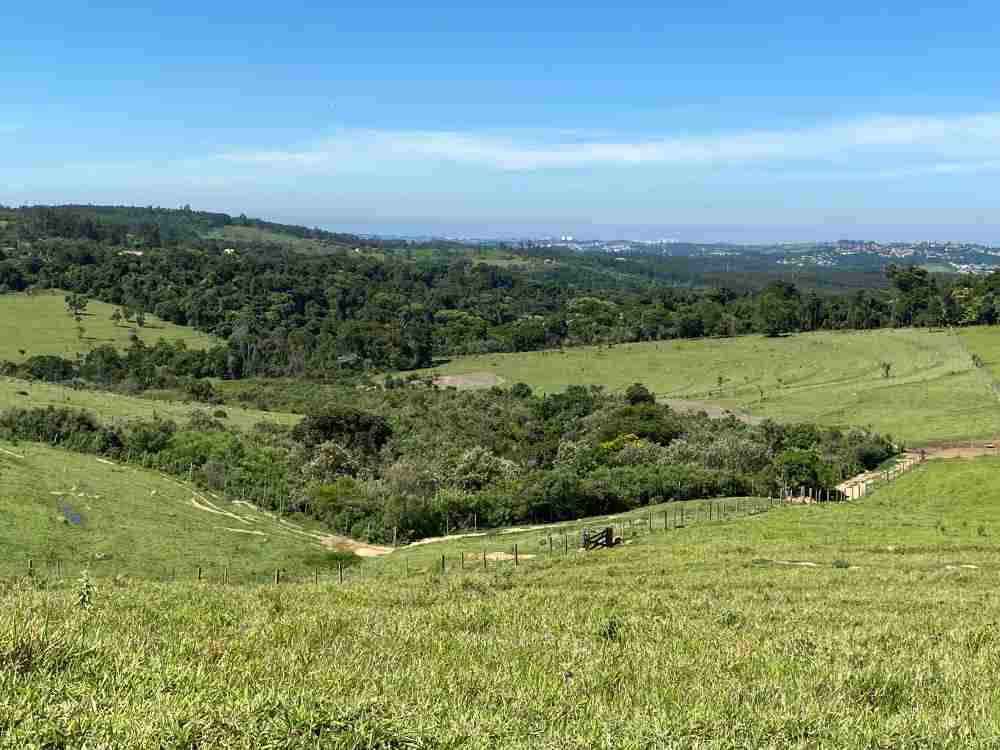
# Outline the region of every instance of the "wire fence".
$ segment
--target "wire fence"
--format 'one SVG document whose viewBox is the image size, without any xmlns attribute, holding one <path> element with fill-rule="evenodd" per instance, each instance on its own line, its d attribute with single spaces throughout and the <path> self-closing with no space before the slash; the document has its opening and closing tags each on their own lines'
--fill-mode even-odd
<svg viewBox="0 0 1000 750">
<path fill-rule="evenodd" d="M 360 557 L 307 568 L 300 566 L 257 567 L 251 568 L 209 562 L 166 566 L 159 572 L 95 571 L 100 577 L 117 576 L 169 582 L 198 582 L 208 585 L 264 585 L 303 584 L 347 586 L 363 582 L 460 573 L 486 573 L 535 567 L 584 553 L 583 533 L 610 527 L 614 546 L 628 545 L 647 535 L 673 533 L 692 526 L 725 522 L 757 516 L 782 507 L 823 502 L 843 502 L 863 498 L 873 489 L 891 482 L 923 463 L 925 457 L 907 457 L 885 470 L 871 472 L 835 489 L 785 488 L 776 496 L 673 502 L 620 514 L 527 528 L 460 532 L 432 541 L 417 542 L 380 557 Z M 95 566 L 51 556 L 40 560 L 27 559 L 20 573 L 14 571 L 14 577 L 27 577 L 54 583 L 70 581 L 95 570 Z"/>
</svg>

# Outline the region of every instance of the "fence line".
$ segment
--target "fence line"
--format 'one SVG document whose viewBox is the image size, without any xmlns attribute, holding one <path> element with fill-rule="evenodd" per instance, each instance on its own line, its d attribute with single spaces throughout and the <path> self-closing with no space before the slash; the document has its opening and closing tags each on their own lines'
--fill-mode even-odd
<svg viewBox="0 0 1000 750">
<path fill-rule="evenodd" d="M 193 561 L 186 567 L 171 566 L 158 575 L 136 575 L 131 577 L 164 582 L 187 581 L 208 584 L 259 584 L 304 583 L 346 585 L 372 580 L 480 571 L 514 570 L 544 562 L 570 558 L 579 551 L 581 530 L 612 527 L 614 536 L 627 544 L 643 536 L 656 533 L 668 533 L 694 525 L 734 520 L 764 513 L 783 504 L 778 497 L 669 503 L 668 507 L 647 511 L 634 511 L 600 520 L 569 522 L 538 531 L 511 531 L 511 541 L 503 542 L 504 533 L 483 533 L 483 537 L 464 537 L 474 550 L 454 551 L 432 556 L 428 554 L 414 560 L 411 555 L 387 556 L 372 564 L 338 562 L 336 567 L 315 567 L 308 569 L 275 568 L 239 571 L 232 566 L 221 564 L 213 566 Z M 74 564 L 72 571 L 62 558 L 50 557 L 42 560 L 28 559 L 24 569 L 28 577 L 61 581 L 70 581 L 82 575 L 85 570 L 94 571 L 91 565 Z M 103 573 L 96 572 L 102 578 L 131 575 L 123 571 Z M 455 542 L 463 541 L 463 537 L 455 536 Z"/>
<path fill-rule="evenodd" d="M 224 585 L 302 583 L 345 585 L 387 578 L 405 578 L 436 573 L 443 575 L 465 571 L 515 570 L 526 564 L 569 558 L 580 551 L 579 538 L 584 529 L 612 528 L 614 537 L 627 544 L 640 537 L 658 533 L 666 534 L 689 526 L 751 517 L 785 506 L 819 502 L 841 502 L 863 498 L 871 487 L 878 487 L 893 481 L 924 462 L 925 457 L 908 457 L 889 469 L 864 475 L 854 484 L 845 484 L 846 490 L 822 490 L 800 487 L 797 495 L 793 489 L 783 488 L 777 496 L 672 502 L 655 510 L 633 511 L 598 519 L 571 521 L 536 531 L 484 532 L 469 536 L 455 535 L 455 541 L 467 540 L 477 550 L 446 553 L 416 561 L 405 555 L 394 561 L 391 556 L 380 558 L 387 562 L 370 565 L 338 562 L 336 567 L 316 567 L 306 570 L 294 570 L 284 567 L 239 573 L 228 565 L 208 566 L 197 563 L 183 570 L 174 565 L 160 575 L 142 577 L 163 582 L 189 581 Z M 64 581 L 74 577 L 61 558 L 50 557 L 43 560 L 27 559 L 24 570 L 29 578 L 44 578 Z M 518 536 L 505 544 L 498 543 L 506 533 Z M 79 577 L 90 566 L 78 565 L 74 576 Z"/>
</svg>

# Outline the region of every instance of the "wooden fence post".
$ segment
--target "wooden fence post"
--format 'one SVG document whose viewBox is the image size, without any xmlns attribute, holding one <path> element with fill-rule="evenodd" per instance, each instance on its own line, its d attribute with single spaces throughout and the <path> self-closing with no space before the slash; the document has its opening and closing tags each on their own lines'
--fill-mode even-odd
<svg viewBox="0 0 1000 750">
<path fill-rule="evenodd" d="M 485 549 L 483 551 L 483 561 L 484 571 L 488 571 L 488 562 L 487 553 Z"/>
<path fill-rule="evenodd" d="M 343 566 L 342 562 L 338 562 L 338 569 L 339 583 L 342 584 L 344 583 Z"/>
<path fill-rule="evenodd" d="M 518 565 L 518 545 L 514 543 L 513 551 L 514 559 L 514 563 L 515 569 Z"/>
<path fill-rule="evenodd" d="M 280 583 L 280 569 L 276 568 L 275 570 L 274 577 L 274 584 L 277 585 Z"/>
<path fill-rule="evenodd" d="M 28 559 L 27 566 L 28 575 L 29 577 L 33 577 L 33 561 L 30 559 Z"/>
<path fill-rule="evenodd" d="M 441 572 L 443 575 L 446 571 L 446 567 L 445 556 L 446 555 L 442 554 L 441 559 Z"/>
<path fill-rule="evenodd" d="M 202 567 L 198 565 L 197 572 L 197 580 L 200 581 L 202 580 Z"/>
</svg>

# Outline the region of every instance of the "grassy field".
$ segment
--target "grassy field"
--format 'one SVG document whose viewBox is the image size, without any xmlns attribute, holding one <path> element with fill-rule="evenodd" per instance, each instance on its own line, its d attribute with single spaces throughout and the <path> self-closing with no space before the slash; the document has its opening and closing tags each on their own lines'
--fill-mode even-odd
<svg viewBox="0 0 1000 750">
<path fill-rule="evenodd" d="M 234 580 L 268 579 L 277 566 L 301 570 L 327 557 L 317 538 L 299 526 L 282 523 L 267 514 L 241 504 L 222 500 L 158 473 L 34 444 L 0 442 L 0 575 L 24 574 L 31 558 L 42 576 L 58 557 L 67 574 L 75 576 L 87 567 L 97 576 L 120 574 L 153 578 L 173 573 L 191 578 L 202 565 L 205 575 L 220 576 L 225 566 L 230 566 Z"/>
<path fill-rule="evenodd" d="M 333 245 L 319 240 L 271 231 L 255 227 L 230 225 L 206 234 L 208 238 L 214 239 L 250 242 L 266 242 L 282 246 L 294 251 L 309 254 L 323 254 L 331 252 L 337 248 Z"/>
<path fill-rule="evenodd" d="M 196 411 L 213 413 L 218 407 L 196 402 L 163 401 L 90 390 L 78 390 L 55 384 L 0 377 L 0 410 L 12 407 L 29 408 L 43 406 L 69 407 L 87 410 L 107 421 L 135 418 L 168 418 L 180 423 L 188 419 Z M 265 421 L 287 424 L 295 424 L 301 417 L 293 414 L 260 411 L 227 405 L 223 408 L 227 415 L 225 422 L 243 429 L 249 429 L 259 422 Z"/>
<path fill-rule="evenodd" d="M 106 343 L 122 348 L 127 347 L 132 326 L 115 324 L 110 318 L 117 306 L 91 300 L 82 318 L 83 338 L 79 338 L 76 322 L 66 309 L 62 291 L 36 294 L 0 294 L 0 359 L 21 362 L 29 356 L 47 354 L 71 357 Z M 203 349 L 218 342 L 212 337 L 193 329 L 164 322 L 152 315 L 147 315 L 145 327 L 136 329 L 138 335 L 146 344 L 153 344 L 162 338 L 170 341 L 183 340 L 190 349 Z"/>
<path fill-rule="evenodd" d="M 360 748 L 987 748 L 1000 741 L 1000 600 L 995 586 L 1000 560 L 994 536 L 1000 531 L 1000 459 L 930 463 L 856 504 L 784 508 L 759 515 L 648 535 L 613 550 L 490 568 L 356 579 L 354 583 L 247 587 L 98 581 L 96 585 L 8 582 L 0 597 L 0 746 Z"/>
<path fill-rule="evenodd" d="M 868 425 L 911 443 L 974 437 L 993 437 L 1000 432 L 1000 407 L 989 370 L 974 368 L 969 352 L 970 341 L 989 355 L 994 368 L 1000 368 L 1000 329 L 981 329 L 957 332 L 909 329 L 862 332 L 821 332 L 770 339 L 758 336 L 650 343 L 457 358 L 433 371 L 440 374 L 493 373 L 508 383 L 523 381 L 545 393 L 560 390 L 571 384 L 600 384 L 617 391 L 638 380 L 644 383 L 660 397 L 703 401 L 779 421 L 812 420 L 831 425 Z M 891 377 L 882 377 L 881 360 L 892 364 Z"/>
</svg>

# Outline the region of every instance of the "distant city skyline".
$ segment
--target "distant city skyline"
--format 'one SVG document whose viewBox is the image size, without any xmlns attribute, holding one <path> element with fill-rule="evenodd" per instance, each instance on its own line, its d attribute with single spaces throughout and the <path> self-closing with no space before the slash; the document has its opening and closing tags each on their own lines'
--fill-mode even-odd
<svg viewBox="0 0 1000 750">
<path fill-rule="evenodd" d="M 921 3 L 847 1 L 824 9 L 782 2 L 600 7 L 512 3 L 435 6 L 373 2 L 361 7 L 313 7 L 300 0 L 279 4 L 175 1 L 115 8 L 65 2 L 0 10 L 6 41 L 0 52 L 0 203 L 105 203 L 194 207 L 364 233 L 484 236 L 672 237 L 682 241 L 768 242 L 833 240 L 846 236 L 880 240 L 950 239 L 1000 245 L 1000 108 L 995 59 L 1000 12 L 995 3 L 973 0 L 960 9 Z"/>
</svg>

